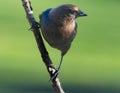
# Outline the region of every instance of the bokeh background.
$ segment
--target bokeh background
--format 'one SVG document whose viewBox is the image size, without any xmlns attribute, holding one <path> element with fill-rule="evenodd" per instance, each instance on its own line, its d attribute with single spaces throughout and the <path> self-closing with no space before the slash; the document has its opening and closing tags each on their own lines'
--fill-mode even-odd
<svg viewBox="0 0 120 93">
<path fill-rule="evenodd" d="M 38 15 L 48 8 L 55 7 L 61 4 L 68 3 L 74 4 L 80 7 L 81 11 L 82 10 L 89 15 L 88 16 L 77 19 L 78 25 L 78 32 L 76 37 L 69 52 L 65 55 L 62 66 L 61 72 L 59 76 L 63 86 L 64 90 L 68 93 L 120 93 L 120 34 L 120 0 L 56 0 L 31 0 L 34 11 L 34 14 L 37 21 L 39 21 Z M 34 38 L 32 31 L 27 31 L 30 27 L 26 18 L 24 10 L 22 6 L 21 0 L 0 0 L 0 93 L 52 93 L 53 91 L 51 85 L 48 81 L 49 80 L 49 76 L 45 67 L 43 63 Z M 60 58 L 60 53 L 58 50 L 51 48 L 46 42 L 45 44 L 55 65 L 58 66 Z"/>
</svg>

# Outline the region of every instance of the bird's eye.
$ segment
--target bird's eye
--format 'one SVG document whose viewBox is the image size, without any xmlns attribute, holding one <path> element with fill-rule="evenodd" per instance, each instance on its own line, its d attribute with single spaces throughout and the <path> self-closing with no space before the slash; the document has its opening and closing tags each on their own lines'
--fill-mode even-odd
<svg viewBox="0 0 120 93">
<path fill-rule="evenodd" d="M 74 12 L 74 11 L 70 9 L 69 8 L 68 13 L 73 14 Z"/>
<path fill-rule="evenodd" d="M 69 13 L 76 15 L 77 13 L 77 11 L 73 10 L 69 10 Z"/>
<path fill-rule="evenodd" d="M 77 13 L 78 15 L 78 11 L 74 11 L 75 16 Z"/>
<path fill-rule="evenodd" d="M 71 12 L 71 14 L 74 14 L 75 13 L 72 9 Z"/>
</svg>

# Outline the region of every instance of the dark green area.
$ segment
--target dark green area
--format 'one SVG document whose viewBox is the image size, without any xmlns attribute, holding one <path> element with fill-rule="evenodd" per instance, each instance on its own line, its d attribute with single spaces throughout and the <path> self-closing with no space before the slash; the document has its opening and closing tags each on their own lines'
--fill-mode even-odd
<svg viewBox="0 0 120 93">
<path fill-rule="evenodd" d="M 89 16 L 77 19 L 78 25 L 78 31 L 77 36 L 74 41 L 70 50 L 64 58 L 60 75 L 59 77 L 65 90 L 69 93 L 97 93 L 94 91 L 100 91 L 100 93 L 109 93 L 113 93 L 117 92 L 120 87 L 120 1 L 118 0 L 59 0 L 46 0 L 42 1 L 38 0 L 31 0 L 34 11 L 35 18 L 39 21 L 38 17 L 41 12 L 48 8 L 55 7 L 61 4 L 67 3 L 71 3 L 79 6 L 81 10 L 88 14 Z M 0 3 L 0 93 L 10 93 L 10 89 L 12 93 L 48 93 L 44 90 L 48 90 L 52 92 L 51 86 L 48 82 L 49 76 L 43 63 L 36 44 L 32 31 L 27 31 L 30 27 L 26 19 L 24 10 L 22 6 L 21 0 L 1 0 Z M 60 52 L 57 50 L 52 48 L 46 43 L 45 43 L 51 57 L 54 63 L 58 66 L 60 58 Z"/>
</svg>

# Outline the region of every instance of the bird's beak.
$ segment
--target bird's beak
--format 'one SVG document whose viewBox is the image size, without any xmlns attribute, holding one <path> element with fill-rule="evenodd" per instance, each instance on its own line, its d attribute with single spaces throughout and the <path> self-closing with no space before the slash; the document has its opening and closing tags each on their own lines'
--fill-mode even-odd
<svg viewBox="0 0 120 93">
<path fill-rule="evenodd" d="M 88 15 L 83 12 L 81 10 L 77 15 L 77 17 L 87 16 Z"/>
</svg>

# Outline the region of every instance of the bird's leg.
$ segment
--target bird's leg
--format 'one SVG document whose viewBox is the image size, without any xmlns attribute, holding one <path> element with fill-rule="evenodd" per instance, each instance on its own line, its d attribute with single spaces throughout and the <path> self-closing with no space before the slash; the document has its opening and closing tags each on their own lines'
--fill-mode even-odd
<svg viewBox="0 0 120 93">
<path fill-rule="evenodd" d="M 61 65 L 62 65 L 63 55 L 61 55 L 61 57 L 59 65 L 57 69 L 54 73 L 50 80 L 52 80 L 57 77 L 60 71 Z"/>
</svg>

